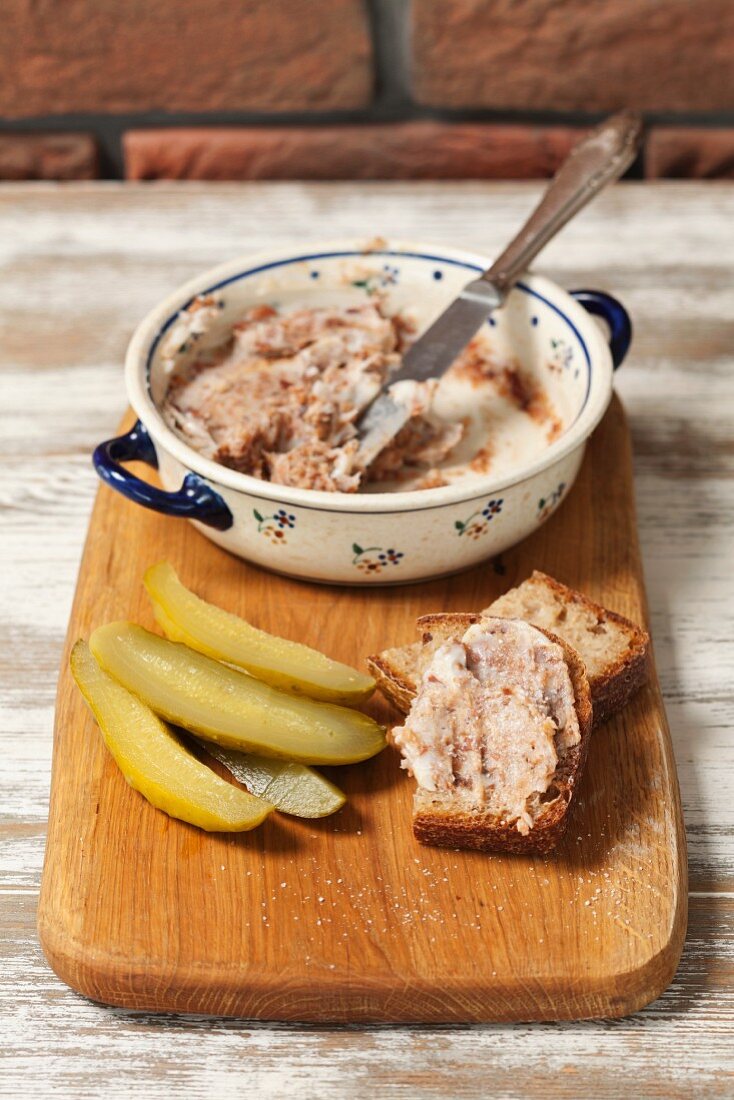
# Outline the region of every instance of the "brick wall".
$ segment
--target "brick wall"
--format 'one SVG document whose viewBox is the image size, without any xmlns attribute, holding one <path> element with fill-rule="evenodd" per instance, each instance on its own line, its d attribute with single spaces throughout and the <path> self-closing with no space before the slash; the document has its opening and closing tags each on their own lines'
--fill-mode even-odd
<svg viewBox="0 0 734 1100">
<path fill-rule="evenodd" d="M 627 105 L 645 110 L 649 125 L 646 147 L 632 175 L 649 177 L 734 177 L 734 0 L 158 0 L 4 0 L 0 35 L 0 179 L 126 177 L 133 179 L 534 178 L 549 176 L 584 127 L 610 111 Z"/>
</svg>

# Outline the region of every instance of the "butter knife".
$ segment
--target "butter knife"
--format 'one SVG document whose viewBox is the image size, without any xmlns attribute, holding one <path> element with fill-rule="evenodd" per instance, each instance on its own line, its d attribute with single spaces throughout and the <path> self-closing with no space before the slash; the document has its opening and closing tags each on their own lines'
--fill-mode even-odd
<svg viewBox="0 0 734 1100">
<path fill-rule="evenodd" d="M 356 422 L 360 438 L 358 462 L 365 469 L 411 418 L 411 400 L 403 401 L 389 391 L 396 383 L 411 380 L 419 382 L 441 377 L 495 309 L 501 306 L 512 288 L 533 259 L 558 231 L 604 187 L 621 176 L 634 161 L 642 139 L 643 123 L 639 114 L 623 110 L 593 130 L 575 146 L 552 180 L 541 200 L 519 232 L 492 266 L 479 277 L 471 281 L 408 350 L 400 367 Z"/>
</svg>

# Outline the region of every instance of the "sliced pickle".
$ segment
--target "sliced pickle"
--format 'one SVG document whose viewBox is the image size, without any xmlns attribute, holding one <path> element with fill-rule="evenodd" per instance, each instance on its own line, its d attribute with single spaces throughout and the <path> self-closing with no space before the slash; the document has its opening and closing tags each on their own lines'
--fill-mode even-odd
<svg viewBox="0 0 734 1100">
<path fill-rule="evenodd" d="M 273 805 L 228 783 L 195 757 L 172 730 L 167 726 L 143 703 L 100 668 L 85 642 L 80 640 L 74 646 L 70 659 L 71 671 L 98 723 L 107 747 L 130 785 L 144 796 L 151 804 L 169 815 L 209 831 L 245 831 L 256 827 L 272 811 Z"/>
<path fill-rule="evenodd" d="M 246 754 L 202 741 L 201 743 L 211 755 L 223 764 L 237 780 L 244 784 L 251 793 L 273 804 L 278 811 L 292 815 L 307 818 L 320 818 L 333 814 L 345 804 L 346 798 L 343 792 L 318 772 L 302 764 L 284 761 L 253 754 Z"/>
<path fill-rule="evenodd" d="M 251 625 L 245 620 L 200 598 L 182 583 L 170 563 L 162 562 L 149 568 L 144 575 L 144 585 L 152 602 L 157 621 L 171 640 L 181 642 L 208 656 L 243 668 L 257 678 L 282 689 L 296 692 L 324 701 L 355 706 L 368 699 L 375 689 L 375 681 L 370 677 L 303 644 L 272 635 Z"/>
<path fill-rule="evenodd" d="M 384 729 L 371 718 L 359 711 L 286 693 L 178 643 L 160 637 L 135 624 L 120 622 L 96 628 L 90 639 L 91 651 L 105 670 L 158 714 L 204 738 L 242 751 L 308 764 L 344 764 L 364 760 L 381 751 L 385 745 Z"/>
</svg>

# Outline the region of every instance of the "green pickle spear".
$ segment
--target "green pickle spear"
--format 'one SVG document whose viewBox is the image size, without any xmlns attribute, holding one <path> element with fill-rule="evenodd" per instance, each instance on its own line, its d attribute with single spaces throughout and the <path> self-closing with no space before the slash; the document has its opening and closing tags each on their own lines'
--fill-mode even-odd
<svg viewBox="0 0 734 1100">
<path fill-rule="evenodd" d="M 272 803 L 279 812 L 306 818 L 319 818 L 328 816 L 339 810 L 347 800 L 342 791 L 318 772 L 302 764 L 269 758 L 253 754 L 246 754 L 202 741 L 203 747 L 255 795 Z"/>
<path fill-rule="evenodd" d="M 355 706 L 365 701 L 375 689 L 375 681 L 370 677 L 303 644 L 275 636 L 257 628 L 238 616 L 203 600 L 182 583 L 170 563 L 162 562 L 149 568 L 144 575 L 144 583 L 160 626 L 171 640 L 181 642 L 206 655 L 243 668 L 257 678 L 277 687 L 324 701 Z"/>
<path fill-rule="evenodd" d="M 119 622 L 96 628 L 90 639 L 90 647 L 100 666 L 159 715 L 206 739 L 238 750 L 308 764 L 344 764 L 369 759 L 385 747 L 384 729 L 375 720 L 357 710 L 291 695 L 195 651 L 185 645 L 168 640 L 131 623 Z"/>
<path fill-rule="evenodd" d="M 106 673 L 98 664 L 86 643 L 80 640 L 74 646 L 70 660 L 72 674 L 100 727 L 105 743 L 129 784 L 157 808 L 174 817 L 209 831 L 246 831 L 260 824 L 273 809 L 273 805 L 225 781 L 195 757 L 174 732 L 155 715 L 153 711 Z"/>
</svg>

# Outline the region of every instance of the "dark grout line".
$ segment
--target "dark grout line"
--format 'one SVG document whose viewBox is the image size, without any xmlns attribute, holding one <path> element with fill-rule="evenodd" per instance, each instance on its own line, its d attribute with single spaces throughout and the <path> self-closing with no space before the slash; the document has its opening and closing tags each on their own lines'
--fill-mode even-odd
<svg viewBox="0 0 734 1100">
<path fill-rule="evenodd" d="M 276 113 L 250 112 L 175 112 L 157 111 L 113 114 L 87 113 L 35 116 L 23 119 L 0 119 L 0 133 L 16 133 L 85 131 L 92 133 L 98 142 L 100 153 L 100 176 L 103 180 L 124 178 L 123 134 L 130 129 L 202 127 L 260 127 L 297 126 L 305 128 L 327 125 L 354 125 L 422 120 L 548 126 L 586 127 L 600 121 L 609 112 L 551 111 L 528 111 L 434 108 L 413 104 L 407 96 L 407 85 L 390 74 L 407 51 L 407 40 L 402 43 L 388 34 L 386 20 L 383 25 L 382 40 L 377 35 L 376 100 L 370 107 L 361 110 L 312 112 L 307 114 L 292 111 Z M 705 114 L 660 112 L 647 112 L 646 119 L 649 126 L 691 126 L 703 129 L 734 128 L 734 112 L 710 112 Z M 642 178 L 641 162 L 639 158 L 629 178 Z M 391 4 L 393 0 L 372 0 L 373 8 Z M 396 10 L 408 0 L 394 0 Z"/>
<path fill-rule="evenodd" d="M 410 110 L 411 100 L 410 73 L 411 65 L 410 42 L 410 0 L 368 0 L 368 8 L 371 25 L 374 60 L 377 104 L 384 108 Z"/>
</svg>

